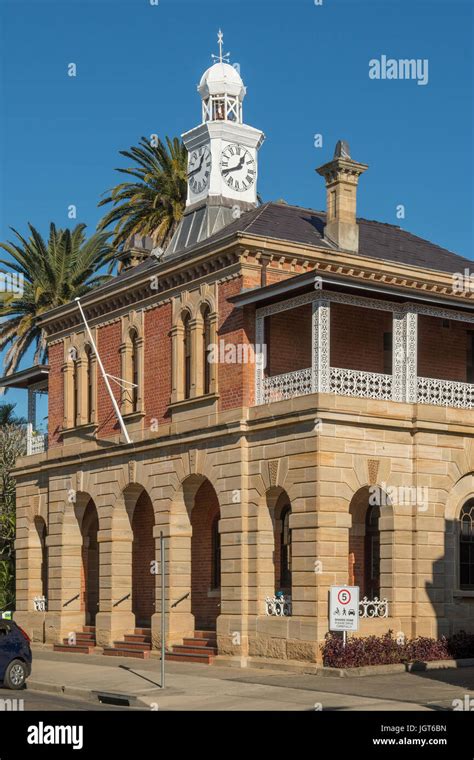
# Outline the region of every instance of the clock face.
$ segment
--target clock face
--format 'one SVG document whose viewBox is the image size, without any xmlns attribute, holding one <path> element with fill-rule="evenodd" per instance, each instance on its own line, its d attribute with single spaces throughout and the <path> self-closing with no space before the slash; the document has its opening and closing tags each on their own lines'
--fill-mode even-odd
<svg viewBox="0 0 474 760">
<path fill-rule="evenodd" d="M 209 182 L 211 166 L 211 154 L 208 144 L 193 151 L 190 155 L 188 169 L 188 179 L 190 187 L 195 194 L 199 194 L 208 186 Z"/>
<path fill-rule="evenodd" d="M 249 151 L 245 147 L 238 144 L 228 144 L 222 152 L 221 156 L 220 165 L 221 175 L 228 186 L 235 191 L 242 192 L 246 191 L 255 183 L 256 177 L 256 164 L 254 159 Z"/>
</svg>

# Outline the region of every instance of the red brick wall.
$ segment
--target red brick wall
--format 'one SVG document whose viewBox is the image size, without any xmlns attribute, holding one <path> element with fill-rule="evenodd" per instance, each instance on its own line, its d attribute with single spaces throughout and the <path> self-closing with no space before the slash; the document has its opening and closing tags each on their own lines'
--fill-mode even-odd
<svg viewBox="0 0 474 760">
<path fill-rule="evenodd" d="M 272 376 L 310 367 L 312 363 L 311 352 L 311 317 L 312 311 L 310 303 L 297 308 L 276 314 L 266 319 L 265 334 L 268 342 L 267 365 L 266 374 Z"/>
<path fill-rule="evenodd" d="M 121 322 L 116 322 L 99 327 L 97 331 L 97 347 L 106 372 L 117 377 L 121 378 L 121 359 L 119 350 L 121 343 L 122 335 Z M 97 414 L 98 424 L 97 437 L 104 437 L 117 433 L 120 429 L 112 403 L 104 383 L 101 372 L 97 369 Z M 120 406 L 121 400 L 121 389 L 116 383 L 111 382 L 112 392 Z"/>
<path fill-rule="evenodd" d="M 93 500 L 90 500 L 85 511 L 82 524 L 82 534 L 83 540 L 82 555 L 81 578 L 81 610 L 86 611 L 87 615 L 86 620 L 86 624 L 93 624 L 98 611 L 99 595 L 99 576 L 100 572 L 99 563 L 99 547 L 97 539 L 98 529 L 98 517 L 96 508 Z"/>
<path fill-rule="evenodd" d="M 219 514 L 219 506 L 216 494 L 210 482 L 206 480 L 198 490 L 191 515 L 192 535 L 191 549 L 192 565 L 191 600 L 191 610 L 195 617 L 195 624 L 196 630 L 214 630 L 216 625 L 216 619 L 220 612 L 220 594 L 208 596 L 208 592 L 212 585 L 212 568 L 213 564 L 212 547 L 212 529 L 215 517 Z"/>
<path fill-rule="evenodd" d="M 383 332 L 392 332 L 392 313 L 340 304 L 332 302 L 331 307 L 330 339 L 331 345 L 331 351 L 330 360 L 331 366 L 364 371 L 384 373 L 384 367 Z"/>
<path fill-rule="evenodd" d="M 171 339 L 170 332 L 172 325 L 172 312 L 171 303 L 162 306 L 145 312 L 144 345 L 144 406 L 146 414 L 145 426 L 149 427 L 151 420 L 158 420 L 158 424 L 168 421 L 168 410 L 171 394 Z"/>
<path fill-rule="evenodd" d="M 132 520 L 133 541 L 132 546 L 132 610 L 136 617 L 136 625 L 149 627 L 151 618 L 155 611 L 155 583 L 156 575 L 152 574 L 152 563 L 155 559 L 155 540 L 153 536 L 154 518 L 154 512 L 150 498 L 146 492 L 142 492 L 135 507 Z"/>
<path fill-rule="evenodd" d="M 219 303 L 218 344 L 222 338 L 226 344 L 243 345 L 254 345 L 255 338 L 254 327 L 254 310 L 249 308 L 243 309 L 235 307 L 226 300 L 230 297 L 239 293 L 242 287 L 242 278 L 237 278 L 219 285 Z M 220 395 L 219 408 L 223 410 L 253 404 L 254 392 L 254 363 L 219 363 L 218 370 L 218 391 Z"/>
<path fill-rule="evenodd" d="M 466 366 L 468 339 L 467 332 L 471 326 L 464 323 L 451 320 L 449 324 L 449 328 L 443 327 L 443 320 L 425 315 L 420 315 L 418 329 L 418 375 L 426 377 L 457 381 L 466 382 Z"/>
<path fill-rule="evenodd" d="M 360 586 L 360 598 L 363 598 L 365 591 L 365 538 L 362 536 L 356 536 L 349 534 L 349 583 Z M 351 576 L 351 569 L 353 575 Z"/>
<path fill-rule="evenodd" d="M 48 390 L 48 438 L 49 448 L 60 445 L 62 440 L 60 432 L 63 424 L 64 410 L 64 385 L 63 374 L 61 369 L 64 359 L 64 347 L 62 342 L 49 347 L 48 354 L 49 369 Z"/>
</svg>

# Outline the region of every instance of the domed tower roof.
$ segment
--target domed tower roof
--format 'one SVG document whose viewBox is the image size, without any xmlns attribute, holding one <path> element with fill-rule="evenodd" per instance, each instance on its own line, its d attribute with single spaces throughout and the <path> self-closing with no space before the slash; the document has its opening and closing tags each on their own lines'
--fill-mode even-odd
<svg viewBox="0 0 474 760">
<path fill-rule="evenodd" d="M 205 71 L 198 86 L 198 91 L 203 99 L 213 95 L 223 95 L 225 94 L 238 97 L 241 102 L 247 92 L 237 68 L 224 61 L 218 61 Z"/>
<path fill-rule="evenodd" d="M 232 66 L 229 62 L 230 53 L 223 53 L 223 34 L 220 29 L 218 35 L 219 55 L 212 56 L 215 63 L 205 71 L 197 88 L 202 100 L 202 122 L 223 120 L 242 124 L 242 102 L 246 93 L 246 89 L 241 78 L 238 65 Z"/>
</svg>

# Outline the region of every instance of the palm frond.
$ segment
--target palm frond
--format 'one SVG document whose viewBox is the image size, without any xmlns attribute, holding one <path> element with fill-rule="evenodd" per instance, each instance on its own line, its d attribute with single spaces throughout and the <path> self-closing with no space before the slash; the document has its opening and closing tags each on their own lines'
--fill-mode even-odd
<svg viewBox="0 0 474 760">
<path fill-rule="evenodd" d="M 165 246 L 174 232 L 182 216 L 185 206 L 187 190 L 187 150 L 180 139 L 166 137 L 164 143 L 160 138 L 155 146 L 147 138 L 141 137 L 138 146 L 133 146 L 128 150 L 120 151 L 120 155 L 133 162 L 134 166 L 117 168 L 118 172 L 129 177 L 130 181 L 121 182 L 109 190 L 99 202 L 98 206 L 113 205 L 98 223 L 98 230 L 112 229 L 114 247 L 121 249 L 133 234 L 149 235 L 156 245 Z"/>
</svg>

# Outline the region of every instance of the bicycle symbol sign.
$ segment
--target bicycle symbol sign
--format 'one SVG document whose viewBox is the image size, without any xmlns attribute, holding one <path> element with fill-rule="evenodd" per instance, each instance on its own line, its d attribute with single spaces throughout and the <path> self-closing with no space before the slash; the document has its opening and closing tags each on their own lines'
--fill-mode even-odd
<svg viewBox="0 0 474 760">
<path fill-rule="evenodd" d="M 359 587 L 355 586 L 331 586 L 330 591 L 329 620 L 329 629 L 332 631 L 358 631 L 359 609 Z"/>
</svg>

